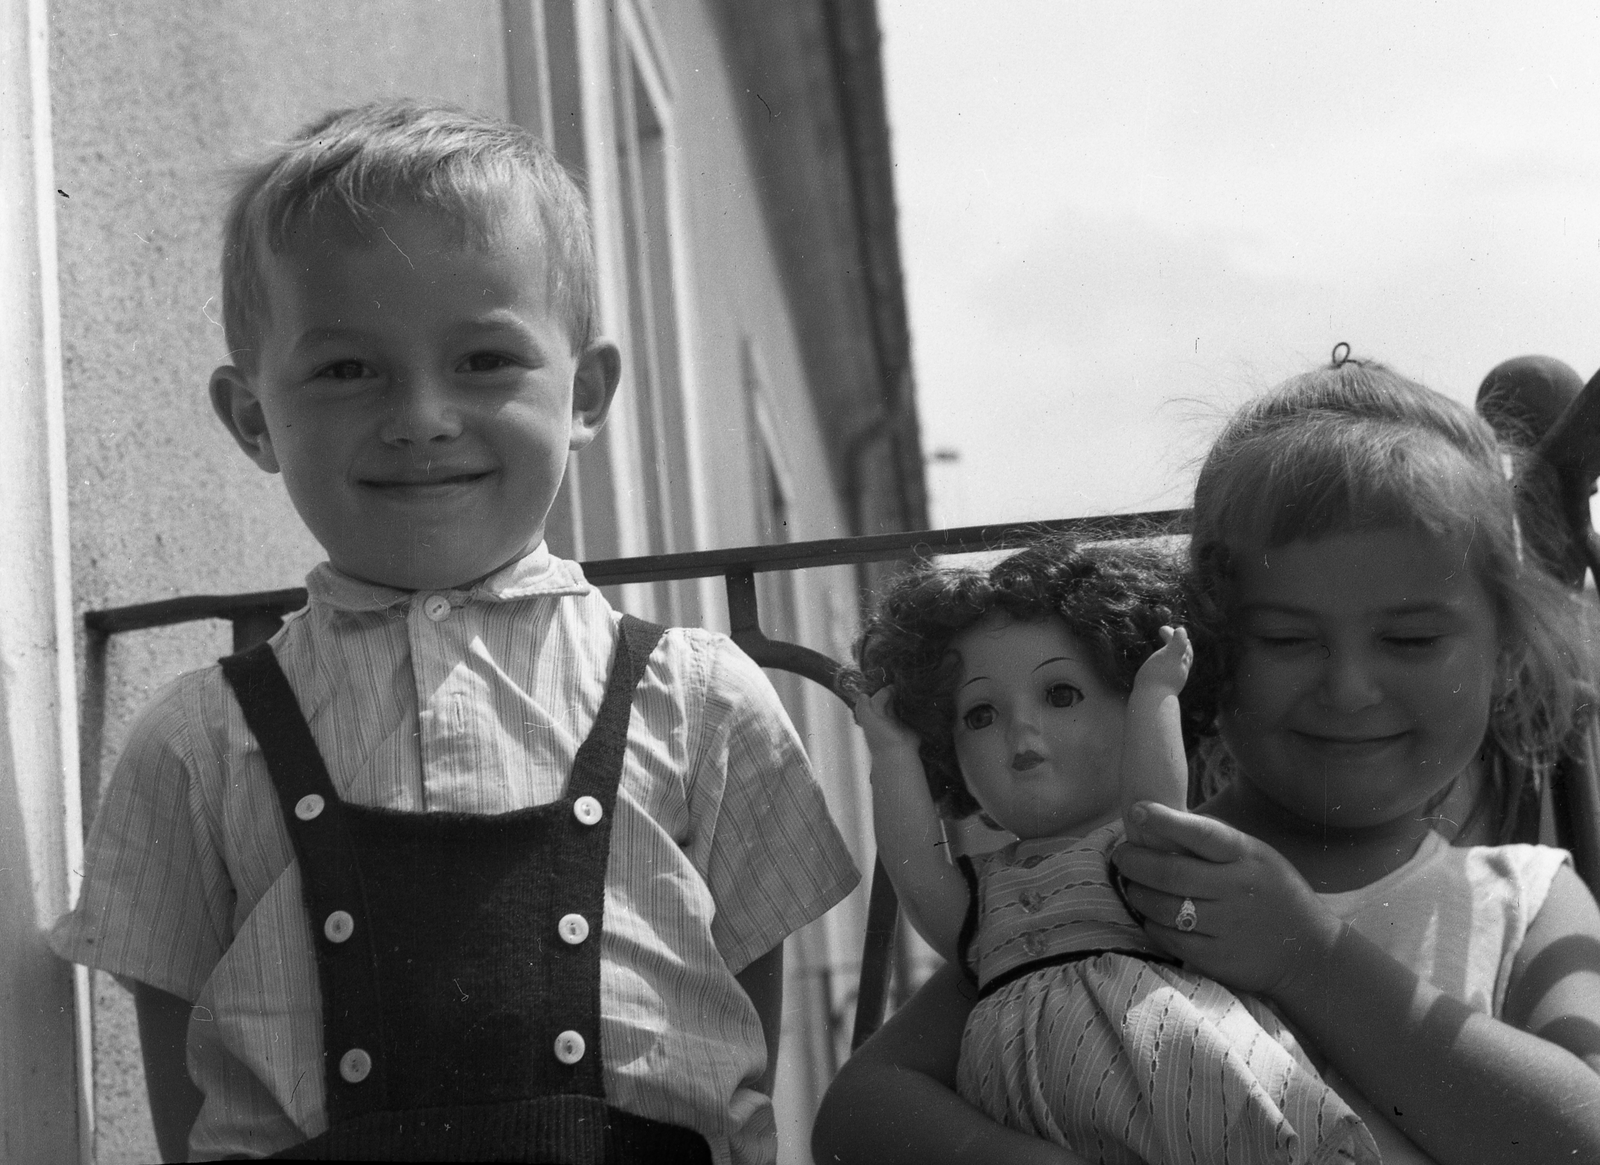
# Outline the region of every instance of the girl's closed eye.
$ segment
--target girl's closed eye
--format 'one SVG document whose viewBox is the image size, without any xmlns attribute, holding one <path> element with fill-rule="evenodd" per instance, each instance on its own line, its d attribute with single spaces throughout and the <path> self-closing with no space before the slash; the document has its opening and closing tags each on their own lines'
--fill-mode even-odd
<svg viewBox="0 0 1600 1165">
<path fill-rule="evenodd" d="M 1249 637 L 1264 648 L 1272 649 L 1289 650 L 1318 643 L 1317 637 L 1307 632 L 1280 630 L 1265 630 L 1251 633 Z"/>
<path fill-rule="evenodd" d="M 1440 644 L 1445 637 L 1440 634 L 1408 634 L 1384 636 L 1384 643 L 1391 647 L 1403 650 L 1424 650 Z"/>
</svg>

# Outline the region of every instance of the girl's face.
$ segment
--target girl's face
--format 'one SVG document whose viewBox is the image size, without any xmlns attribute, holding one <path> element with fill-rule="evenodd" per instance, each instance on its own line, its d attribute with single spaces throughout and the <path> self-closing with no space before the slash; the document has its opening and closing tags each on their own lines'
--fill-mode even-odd
<svg viewBox="0 0 1600 1165">
<path fill-rule="evenodd" d="M 1242 565 L 1238 578 L 1240 657 L 1218 723 L 1249 788 L 1302 821 L 1355 830 L 1413 819 L 1473 762 L 1485 735 L 1499 653 L 1494 605 L 1468 564 L 1469 540 L 1396 529 L 1335 535 L 1274 548 Z"/>
<path fill-rule="evenodd" d="M 1118 775 L 1127 697 L 1103 684 L 1089 664 L 1089 658 L 1059 618 L 1022 622 L 994 612 L 955 638 L 952 644 L 962 663 L 955 699 L 954 744 L 959 765 L 970 791 L 992 819 L 1021 838 L 1081 834 L 1114 819 L 1119 813 Z"/>
</svg>

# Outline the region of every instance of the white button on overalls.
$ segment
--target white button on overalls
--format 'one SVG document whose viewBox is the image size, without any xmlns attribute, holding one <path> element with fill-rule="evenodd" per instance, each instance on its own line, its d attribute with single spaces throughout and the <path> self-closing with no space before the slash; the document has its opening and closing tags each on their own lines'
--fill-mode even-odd
<svg viewBox="0 0 1600 1165">
<path fill-rule="evenodd" d="M 575 1064 L 582 1059 L 587 1049 L 582 1035 L 570 1029 L 559 1034 L 555 1042 L 555 1055 L 560 1062 L 567 1065 Z"/>
<path fill-rule="evenodd" d="M 558 922 L 558 931 L 563 941 L 571 945 L 579 945 L 588 937 L 590 930 L 588 922 L 582 915 L 575 913 L 570 913 L 563 916 Z"/>
<path fill-rule="evenodd" d="M 339 1062 L 340 1075 L 346 1082 L 354 1084 L 363 1081 L 370 1073 L 372 1065 L 371 1058 L 367 1052 L 360 1048 L 353 1048 L 344 1053 Z"/>
<path fill-rule="evenodd" d="M 585 795 L 576 799 L 573 810 L 576 818 L 579 822 L 587 826 L 591 826 L 598 823 L 603 815 L 603 810 L 598 800 L 591 796 Z"/>
<path fill-rule="evenodd" d="M 428 596 L 423 602 L 423 611 L 427 618 L 436 622 L 443 620 L 451 614 L 451 605 L 448 599 L 441 595 L 435 594 Z"/>
<path fill-rule="evenodd" d="M 353 917 L 347 912 L 342 910 L 336 910 L 326 917 L 324 928 L 324 933 L 329 940 L 335 943 L 341 943 L 345 941 L 352 935 L 354 927 Z"/>
<path fill-rule="evenodd" d="M 303 797 L 296 803 L 294 811 L 297 818 L 304 821 L 313 820 L 321 814 L 325 806 L 324 797 L 313 793 Z"/>
</svg>

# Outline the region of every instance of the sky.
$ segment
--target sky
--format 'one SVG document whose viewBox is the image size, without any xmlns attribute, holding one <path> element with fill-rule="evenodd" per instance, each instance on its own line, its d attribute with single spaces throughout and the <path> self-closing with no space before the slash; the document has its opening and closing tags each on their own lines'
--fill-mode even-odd
<svg viewBox="0 0 1600 1165">
<path fill-rule="evenodd" d="M 1183 506 L 1209 439 L 1234 404 L 1326 359 L 1337 341 L 1470 404 L 1483 375 L 1504 358 L 1535 352 L 1560 358 L 1586 379 L 1600 367 L 1600 9 L 1588 3 L 1368 3 L 1086 3 L 1061 0 L 879 0 L 903 254 L 925 452 L 935 527 Z"/>
</svg>

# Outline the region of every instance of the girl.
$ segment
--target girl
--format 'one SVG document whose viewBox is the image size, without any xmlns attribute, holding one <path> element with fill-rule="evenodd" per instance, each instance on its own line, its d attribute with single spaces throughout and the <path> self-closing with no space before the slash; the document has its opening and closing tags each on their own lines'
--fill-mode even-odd
<svg viewBox="0 0 1600 1165">
<path fill-rule="evenodd" d="M 910 920 L 938 952 L 960 960 L 983 993 L 963 1040 L 959 1090 L 999 1121 L 1109 1162 L 1287 1162 L 1377 1160 L 1371 1138 L 1347 1105 L 1322 1082 L 1280 1020 L 1265 1007 L 1177 967 L 1150 944 L 1112 886 L 1107 854 L 1123 837 L 1122 817 L 1133 804 L 1150 799 L 1182 811 L 1188 787 L 1177 699 L 1190 663 L 1186 634 L 1166 626 L 1178 597 L 1170 558 L 1150 549 L 1086 547 L 1047 541 L 1006 559 L 989 571 L 951 571 L 928 564 L 896 579 L 864 634 L 859 652 L 866 686 L 879 688 L 858 710 L 870 749 L 879 848 Z M 929 781 L 952 817 L 978 811 L 1022 840 L 956 869 L 944 857 Z"/>
<path fill-rule="evenodd" d="M 1191 545 L 1199 695 L 1209 695 L 1232 775 L 1199 817 L 1139 805 L 1132 815 L 1172 853 L 1128 845 L 1113 855 L 1153 944 L 1197 971 L 1267 998 L 1327 1059 L 1391 1162 L 1600 1161 L 1600 910 L 1558 851 L 1505 842 L 1524 788 L 1570 746 L 1575 724 L 1595 698 L 1590 631 L 1579 604 L 1518 558 L 1511 492 L 1491 433 L 1464 408 L 1377 365 L 1345 360 L 1292 381 L 1240 411 L 1211 450 L 1197 484 Z M 988 1123 L 950 1093 L 970 991 L 946 968 L 841 1071 L 818 1116 L 817 1158 L 830 1161 L 1082 1160 Z M 1175 925 L 1190 901 L 1193 929 Z"/>
</svg>

